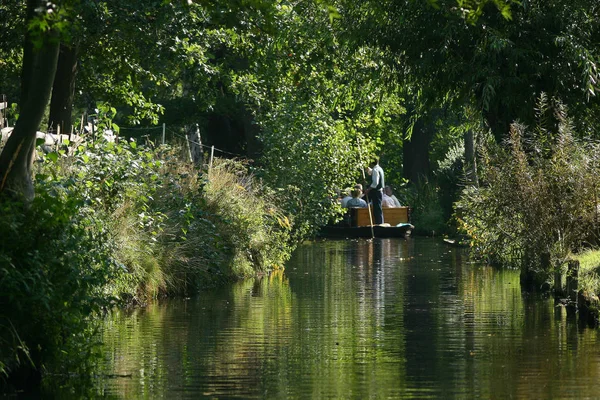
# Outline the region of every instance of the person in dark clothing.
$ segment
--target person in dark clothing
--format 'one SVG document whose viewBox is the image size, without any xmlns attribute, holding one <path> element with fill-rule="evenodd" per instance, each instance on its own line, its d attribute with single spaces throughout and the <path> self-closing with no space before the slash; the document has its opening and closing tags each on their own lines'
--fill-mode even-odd
<svg viewBox="0 0 600 400">
<path fill-rule="evenodd" d="M 382 202 L 383 189 L 385 186 L 384 171 L 379 165 L 379 159 L 377 158 L 371 162 L 369 166 L 371 169 L 371 176 L 372 180 L 366 191 L 369 199 L 373 205 L 373 217 L 374 223 L 378 225 L 384 223 L 383 217 Z"/>
</svg>

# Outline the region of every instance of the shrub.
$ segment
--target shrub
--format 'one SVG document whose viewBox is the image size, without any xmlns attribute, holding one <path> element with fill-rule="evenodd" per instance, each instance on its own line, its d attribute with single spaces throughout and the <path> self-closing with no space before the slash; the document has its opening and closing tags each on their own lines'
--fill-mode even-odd
<svg viewBox="0 0 600 400">
<path fill-rule="evenodd" d="M 194 183 L 190 183 L 187 191 L 182 185 L 177 197 L 181 208 L 169 219 L 181 221 L 171 226 L 179 227 L 182 240 L 171 251 L 167 267 L 174 281 L 184 281 L 193 288 L 197 288 L 200 283 L 216 279 L 228 279 L 237 278 L 280 267 L 290 255 L 289 234 L 291 227 L 287 218 L 278 209 L 276 198 L 271 191 L 248 173 L 246 167 L 238 161 L 215 159 L 213 169 L 206 175 L 196 176 Z M 177 232 L 173 232 L 172 237 L 177 236 Z"/>
<path fill-rule="evenodd" d="M 86 371 L 91 365 L 96 342 L 93 321 L 112 306 L 126 302 L 142 303 L 150 298 L 169 293 L 186 293 L 217 281 L 228 280 L 280 267 L 290 255 L 288 219 L 278 211 L 272 193 L 249 174 L 241 162 L 217 160 L 210 174 L 205 174 L 179 159 L 179 149 L 165 146 L 155 149 L 139 146 L 134 142 L 115 143 L 97 142 L 79 146 L 71 157 L 62 150 L 51 153 L 38 163 L 35 182 L 37 196 L 29 207 L 5 201 L 1 203 L 0 240 L 0 376 L 8 377 L 13 383 L 33 377 L 39 379 L 44 369 L 56 373 Z"/>
<path fill-rule="evenodd" d="M 537 126 L 531 131 L 516 123 L 512 125 L 509 138 L 504 146 L 497 146 L 489 139 L 481 154 L 480 173 L 480 188 L 468 187 L 457 204 L 457 217 L 466 233 L 471 237 L 474 250 L 492 262 L 512 266 L 539 273 L 546 278 L 556 268 L 560 267 L 570 252 L 578 251 L 584 242 L 591 240 L 598 221 L 597 201 L 599 184 L 597 176 L 599 171 L 598 144 L 588 140 L 578 140 L 574 137 L 572 126 L 559 102 L 551 108 L 543 95 L 540 100 Z"/>
<path fill-rule="evenodd" d="M 580 288 L 584 293 L 591 294 L 600 294 L 600 252 L 596 249 L 590 249 L 582 252 L 580 254 L 574 255 L 574 258 L 580 262 L 579 275 L 579 280 Z"/>
<path fill-rule="evenodd" d="M 1 205 L 0 234 L 2 238 L 0 242 L 0 370 L 15 382 L 23 384 L 30 380 L 38 380 L 42 369 L 51 366 L 56 373 L 85 370 L 94 359 L 89 356 L 95 349 L 89 335 L 91 317 L 100 314 L 108 307 L 112 306 L 114 299 L 104 291 L 106 282 L 117 279 L 123 272 L 112 257 L 114 249 L 108 233 L 91 208 L 85 205 L 74 182 L 65 181 L 60 184 L 53 182 L 38 183 L 38 194 L 34 201 L 25 211 L 22 205 L 4 201 Z"/>
<path fill-rule="evenodd" d="M 424 181 L 411 189 L 406 190 L 404 196 L 407 200 L 407 204 L 412 205 L 411 216 L 411 221 L 415 228 L 415 233 L 427 235 L 433 235 L 445 233 L 447 227 L 445 221 L 444 212 L 440 200 L 439 187 L 433 183 L 428 181 Z"/>
</svg>

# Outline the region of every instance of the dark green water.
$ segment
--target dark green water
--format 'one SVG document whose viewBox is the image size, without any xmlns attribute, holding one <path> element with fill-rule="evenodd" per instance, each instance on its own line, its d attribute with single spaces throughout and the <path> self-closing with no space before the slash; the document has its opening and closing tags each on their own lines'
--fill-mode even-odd
<svg viewBox="0 0 600 400">
<path fill-rule="evenodd" d="M 600 349 L 597 330 L 582 327 L 551 300 L 521 294 L 518 272 L 471 264 L 461 252 L 433 239 L 414 238 L 409 240 L 329 241 L 302 245 L 282 273 L 241 283 L 187 300 L 162 302 L 134 312 L 116 314 L 105 324 L 105 375 L 98 380 L 98 394 L 125 399 L 148 398 L 420 398 L 509 398 L 532 399 L 559 398 L 600 398 Z"/>
</svg>

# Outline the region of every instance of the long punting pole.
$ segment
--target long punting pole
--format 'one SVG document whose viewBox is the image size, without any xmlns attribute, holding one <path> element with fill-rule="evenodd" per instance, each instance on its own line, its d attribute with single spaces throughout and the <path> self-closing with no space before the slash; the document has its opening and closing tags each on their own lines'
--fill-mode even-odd
<svg viewBox="0 0 600 400">
<path fill-rule="evenodd" d="M 362 160 L 361 147 L 359 142 L 359 138 L 357 136 L 357 142 L 359 157 L 359 163 L 361 164 L 361 168 L 363 179 L 366 183 L 366 177 L 364 168 L 362 166 Z M 369 217 L 371 230 L 372 238 L 373 239 L 375 238 L 374 231 L 372 214 L 371 207 L 367 201 L 367 206 Z M 367 199 L 368 201 L 368 196 Z"/>
</svg>

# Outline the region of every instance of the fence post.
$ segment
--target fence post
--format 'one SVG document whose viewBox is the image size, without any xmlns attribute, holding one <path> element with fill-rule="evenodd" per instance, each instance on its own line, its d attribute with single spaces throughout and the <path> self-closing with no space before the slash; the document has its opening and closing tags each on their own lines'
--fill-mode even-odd
<svg viewBox="0 0 600 400">
<path fill-rule="evenodd" d="M 188 160 L 188 162 L 192 162 L 193 161 L 192 156 L 190 145 L 189 138 L 186 136 L 185 140 L 187 152 Z"/>
<path fill-rule="evenodd" d="M 557 296 L 564 296 L 563 286 L 562 281 L 562 272 L 560 267 L 556 267 L 555 271 L 554 272 L 554 290 Z"/>
<path fill-rule="evenodd" d="M 58 152 L 59 149 L 61 144 L 62 144 L 61 131 L 61 127 L 60 123 L 57 127 L 56 141 L 55 146 L 56 144 L 56 151 Z"/>
<path fill-rule="evenodd" d="M 6 97 L 7 96 L 3 94 L 1 95 L 0 96 L 0 129 L 1 129 L 8 126 L 7 111 L 8 105 Z"/>
<path fill-rule="evenodd" d="M 209 166 L 209 173 L 212 169 L 212 167 L 214 155 L 214 146 L 215 145 L 211 146 L 211 152 Z"/>
<path fill-rule="evenodd" d="M 91 124 L 92 136 L 92 142 L 94 143 L 96 140 L 95 123 L 93 116 L 92 118 Z M 88 117 L 89 119 L 89 116 Z"/>
<path fill-rule="evenodd" d="M 166 144 L 165 143 L 166 131 L 166 125 L 164 122 L 162 125 L 162 145 Z"/>
</svg>

